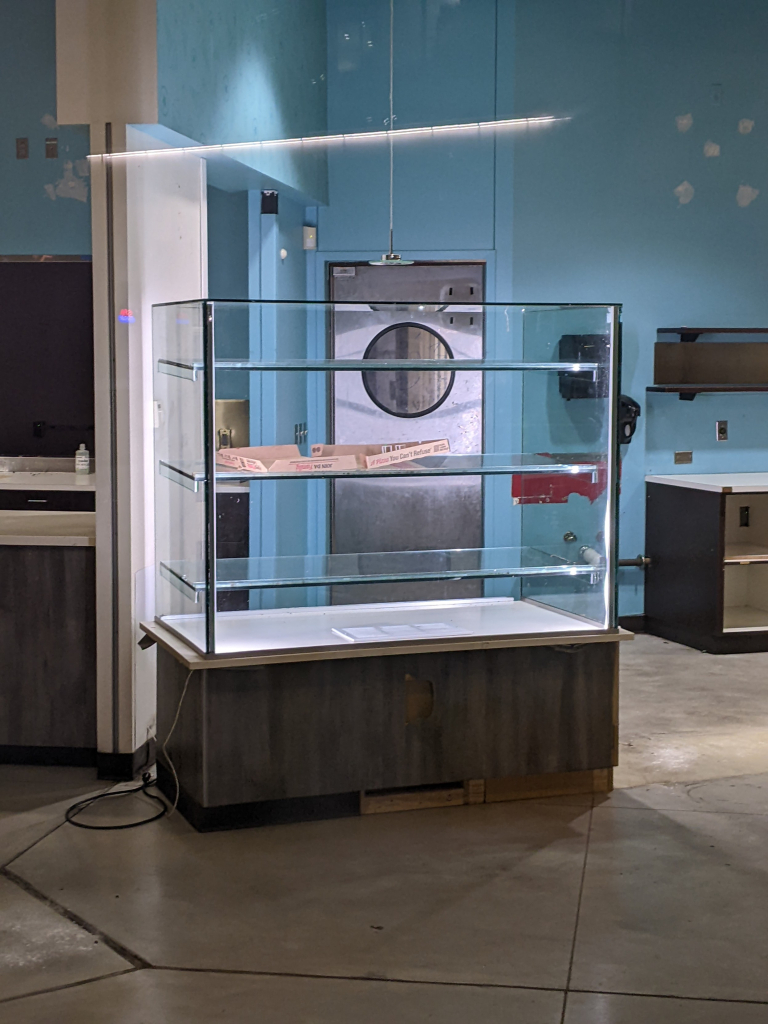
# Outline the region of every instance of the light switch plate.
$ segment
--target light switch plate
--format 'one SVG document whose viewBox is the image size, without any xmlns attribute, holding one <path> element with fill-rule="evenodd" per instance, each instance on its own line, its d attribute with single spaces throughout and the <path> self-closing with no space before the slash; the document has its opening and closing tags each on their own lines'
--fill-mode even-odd
<svg viewBox="0 0 768 1024">
<path fill-rule="evenodd" d="M 728 441 L 728 420 L 722 420 L 720 421 L 716 421 L 716 437 L 717 441 Z"/>
</svg>

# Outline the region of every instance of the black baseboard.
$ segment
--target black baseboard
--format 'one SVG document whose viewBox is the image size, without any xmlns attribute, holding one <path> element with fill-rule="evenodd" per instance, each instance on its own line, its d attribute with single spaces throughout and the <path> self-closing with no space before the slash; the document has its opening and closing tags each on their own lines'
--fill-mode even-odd
<svg viewBox="0 0 768 1024">
<path fill-rule="evenodd" d="M 201 805 L 181 788 L 179 794 L 178 811 L 198 832 L 204 832 L 322 820 L 360 815 L 360 795 L 358 791 L 320 796 L 292 798 L 228 805 L 206 808 Z M 171 772 L 158 761 L 158 786 L 168 800 L 173 803 L 176 795 L 176 784 Z"/>
<path fill-rule="evenodd" d="M 142 746 L 132 753 L 113 753 L 97 752 L 95 762 L 99 779 L 109 781 L 129 781 L 133 779 L 145 768 L 153 763 L 155 759 L 155 738 L 150 738 Z"/>
<path fill-rule="evenodd" d="M 648 631 L 646 627 L 646 618 L 644 614 L 636 614 L 638 615 L 619 616 L 618 622 L 620 627 L 635 633 L 644 633 Z"/>
<path fill-rule="evenodd" d="M 44 766 L 92 767 L 97 764 L 97 754 L 96 749 L 71 747 L 0 745 L 0 764 Z"/>
</svg>

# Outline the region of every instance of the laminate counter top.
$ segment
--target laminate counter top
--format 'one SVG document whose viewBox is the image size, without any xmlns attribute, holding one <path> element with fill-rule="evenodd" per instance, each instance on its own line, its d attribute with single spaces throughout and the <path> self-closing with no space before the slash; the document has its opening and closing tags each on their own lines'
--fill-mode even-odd
<svg viewBox="0 0 768 1024">
<path fill-rule="evenodd" d="M 0 490 L 20 490 L 29 491 L 33 490 L 52 491 L 96 491 L 96 474 L 80 475 L 73 472 L 58 472 L 38 471 L 36 472 L 0 472 Z"/>
<path fill-rule="evenodd" d="M 0 510 L 0 546 L 46 546 L 91 547 L 95 546 L 95 513 L 91 512 L 21 511 L 10 511 Z"/>
</svg>

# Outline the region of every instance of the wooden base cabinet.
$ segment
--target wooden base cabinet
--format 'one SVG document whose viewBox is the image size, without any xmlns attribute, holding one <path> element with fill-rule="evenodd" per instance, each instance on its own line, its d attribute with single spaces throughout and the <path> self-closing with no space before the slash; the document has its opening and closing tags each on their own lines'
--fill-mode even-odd
<svg viewBox="0 0 768 1024">
<path fill-rule="evenodd" d="M 0 742 L 0 763 L 53 764 L 96 764 L 95 560 L 95 548 L 87 546 L 34 546 L 0 545 Z"/>
<path fill-rule="evenodd" d="M 556 792 L 609 789 L 610 770 L 617 762 L 618 641 L 618 634 L 611 641 L 306 661 L 235 668 L 208 667 L 192 671 L 161 645 L 158 650 L 158 736 L 168 735 L 186 684 L 187 688 L 168 750 L 180 782 L 180 810 L 197 829 L 205 830 L 365 813 L 380 809 L 472 803 L 549 791 L 543 777 L 552 775 Z M 167 796 L 174 799 L 176 783 L 166 764 L 160 766 L 160 782 Z M 531 787 L 508 780 L 538 776 Z"/>
</svg>

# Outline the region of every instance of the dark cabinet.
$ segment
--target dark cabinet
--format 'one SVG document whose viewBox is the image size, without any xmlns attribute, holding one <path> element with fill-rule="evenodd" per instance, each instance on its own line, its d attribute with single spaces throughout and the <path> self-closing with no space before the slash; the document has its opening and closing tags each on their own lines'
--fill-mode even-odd
<svg viewBox="0 0 768 1024">
<path fill-rule="evenodd" d="M 645 602 L 646 629 L 651 633 L 714 654 L 768 651 L 768 491 L 739 489 L 736 493 L 725 483 L 704 489 L 684 485 L 650 482 L 646 485 L 646 555 L 651 559 L 646 575 Z"/>
<path fill-rule="evenodd" d="M 0 545 L 0 742 L 0 763 L 95 764 L 96 742 L 95 548 L 86 546 L 36 546 Z"/>
<path fill-rule="evenodd" d="M 89 490 L 67 491 L 21 490 L 0 489 L 0 510 L 24 511 L 88 511 L 93 512 L 95 508 L 95 492 Z"/>
</svg>

